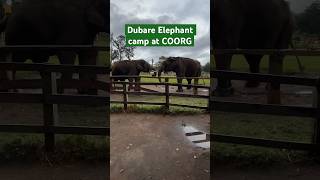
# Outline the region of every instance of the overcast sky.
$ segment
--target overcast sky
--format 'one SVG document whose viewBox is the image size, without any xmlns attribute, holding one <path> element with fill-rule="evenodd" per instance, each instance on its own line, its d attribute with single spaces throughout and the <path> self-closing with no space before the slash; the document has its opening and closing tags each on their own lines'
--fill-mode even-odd
<svg viewBox="0 0 320 180">
<path fill-rule="evenodd" d="M 292 11 L 296 13 L 300 13 L 304 11 L 306 7 L 310 5 L 314 0 L 287 0 L 290 4 Z"/>
<path fill-rule="evenodd" d="M 199 60 L 203 65 L 209 61 L 210 57 L 210 23 L 210 0 L 111 0 L 111 32 L 115 35 L 124 34 L 124 25 L 131 23 L 156 23 L 160 24 L 164 23 L 168 24 L 169 23 L 177 24 L 181 23 L 188 24 L 197 24 L 197 33 L 194 47 L 182 47 L 178 48 L 168 47 L 137 47 L 135 51 L 135 59 L 143 58 L 149 61 L 153 58 L 157 62 L 160 56 L 179 56 L 193 58 Z"/>
</svg>

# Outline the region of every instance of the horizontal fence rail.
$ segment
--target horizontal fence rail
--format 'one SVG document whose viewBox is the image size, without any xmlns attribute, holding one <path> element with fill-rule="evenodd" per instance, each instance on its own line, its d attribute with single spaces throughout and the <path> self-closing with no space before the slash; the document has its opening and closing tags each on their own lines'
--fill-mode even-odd
<svg viewBox="0 0 320 180">
<path fill-rule="evenodd" d="M 151 105 L 155 105 L 164 106 L 168 111 L 170 106 L 174 106 L 178 107 L 199 109 L 208 110 L 209 106 L 209 95 L 199 95 L 198 90 L 199 88 L 208 90 L 208 94 L 210 90 L 210 86 L 205 85 L 191 84 L 189 85 L 181 83 L 170 83 L 168 79 L 177 79 L 177 77 L 161 77 L 166 81 L 158 82 L 140 82 L 142 78 L 151 78 L 158 79 L 158 77 L 142 76 L 110 76 L 112 84 L 116 85 L 120 85 L 123 91 L 118 91 L 112 90 L 110 94 L 117 94 L 122 95 L 123 100 L 121 101 L 117 100 L 117 101 L 110 100 L 111 103 L 119 104 L 123 104 L 125 110 L 127 110 L 129 104 Z M 206 107 L 202 106 L 197 106 L 181 104 L 174 103 L 170 102 L 170 97 L 179 97 L 194 98 L 207 99 L 208 103 Z M 165 97 L 165 102 L 157 102 L 135 101 L 129 101 L 128 95 L 135 95 L 156 96 Z M 176 86 L 186 87 L 190 86 L 193 90 L 193 94 L 175 93 L 170 92 L 170 87 L 178 87 Z M 140 86 L 164 86 L 164 92 L 148 92 L 144 91 L 144 92 L 140 91 Z M 113 80 L 119 78 L 125 78 L 123 79 L 137 78 L 138 80 L 137 82 L 115 81 Z M 138 85 L 138 91 L 128 91 L 127 88 L 133 85 L 137 87 Z M 211 79 L 206 77 L 195 77 L 201 79 Z M 192 76 L 187 78 L 193 78 Z"/>
<path fill-rule="evenodd" d="M 311 77 L 299 77 L 282 75 L 278 75 L 255 73 L 238 72 L 232 71 L 228 71 L 214 70 L 210 73 L 212 78 L 217 78 L 222 77 L 226 79 L 239 80 L 253 80 L 263 82 L 274 82 L 284 84 L 298 85 L 309 86 L 317 86 L 317 85 L 320 81 L 319 82 L 319 78 Z"/>
<path fill-rule="evenodd" d="M 229 54 L 227 55 L 243 54 L 262 55 L 276 55 L 289 56 L 287 55 L 296 56 L 320 56 L 320 49 L 318 50 L 299 49 L 214 49 L 216 50 L 211 50 L 212 54 L 219 55 L 224 55 Z"/>
<path fill-rule="evenodd" d="M 210 74 L 212 82 L 214 78 L 222 78 L 232 80 L 252 80 L 269 83 L 274 83 L 294 85 L 298 85 L 314 87 L 315 97 L 316 102 L 314 107 L 289 106 L 285 105 L 261 104 L 217 100 L 213 97 L 213 93 L 210 93 L 210 111 L 212 112 L 217 111 L 241 113 L 260 114 L 273 115 L 306 117 L 311 118 L 314 123 L 314 129 L 312 143 L 307 143 L 275 140 L 258 138 L 219 134 L 217 133 L 211 133 L 211 141 L 217 142 L 266 147 L 277 148 L 283 148 L 297 150 L 315 151 L 320 150 L 320 101 L 319 97 L 320 87 L 320 77 L 297 77 L 293 76 L 250 73 L 217 70 L 213 70 Z M 218 49 L 211 51 L 217 55 L 223 55 L 246 54 L 269 55 L 281 55 L 285 56 L 289 55 L 300 56 L 320 56 L 320 50 L 292 50 L 288 49 L 276 50 L 268 50 L 264 49 L 260 50 L 252 49 Z"/>
<path fill-rule="evenodd" d="M 10 71 L 8 70 L 21 71 L 30 71 L 49 72 L 56 72 L 63 73 L 63 72 L 78 73 L 84 72 L 88 73 L 103 74 L 107 74 L 110 72 L 110 68 L 100 66 L 80 65 L 64 65 L 58 64 L 60 65 L 37 63 L 39 64 L 34 63 L 30 64 L 26 63 L 12 63 L 0 62 L 0 70 L 5 70 Z"/>
<path fill-rule="evenodd" d="M 64 65 L 27 63 L 0 62 L 0 71 L 37 71 L 41 74 L 41 79 L 15 79 L 11 80 L 5 79 L 0 79 L 0 89 L 39 89 L 42 91 L 31 93 L 7 92 L 0 92 L 0 103 L 35 103 L 43 105 L 43 125 L 27 125 L 5 124 L 0 124 L 0 132 L 17 133 L 37 133 L 44 134 L 45 138 L 45 147 L 46 151 L 53 151 L 55 142 L 55 134 L 68 134 L 91 135 L 108 136 L 110 135 L 110 131 L 109 127 L 93 127 L 71 126 L 57 126 L 55 123 L 58 117 L 58 104 L 107 106 L 106 112 L 109 112 L 110 92 L 110 83 L 108 79 L 110 74 L 110 68 L 99 66 L 77 65 Z M 0 52 L 6 52 L 10 53 L 14 52 L 31 51 L 41 51 L 45 52 L 50 51 L 57 51 L 61 50 L 66 51 L 109 51 L 109 47 L 100 46 L 56 45 L 52 46 L 44 45 L 38 45 L 36 46 L 0 46 Z M 57 79 L 57 73 L 66 73 L 84 73 L 98 75 L 106 75 L 107 77 L 106 81 L 95 80 Z M 105 95 L 77 95 L 61 94 L 57 92 L 59 88 L 69 88 L 73 89 L 80 88 L 91 88 L 105 91 Z M 106 115 L 106 122 L 108 117 Z"/>
<path fill-rule="evenodd" d="M 68 51 L 82 51 L 86 50 L 101 51 L 109 51 L 111 47 L 107 46 L 103 46 L 89 45 L 0 45 L 0 51 L 16 52 L 31 51 L 57 51 L 61 50 Z"/>
<path fill-rule="evenodd" d="M 140 78 L 153 79 L 167 79 L 165 78 L 170 79 L 177 79 L 177 77 L 175 76 L 159 76 L 161 77 L 155 76 L 149 76 L 143 75 L 135 76 L 119 75 L 112 75 L 111 78 L 138 78 L 142 79 Z M 189 79 L 187 78 L 192 79 L 210 79 L 210 77 L 178 77 L 178 79 Z"/>
</svg>

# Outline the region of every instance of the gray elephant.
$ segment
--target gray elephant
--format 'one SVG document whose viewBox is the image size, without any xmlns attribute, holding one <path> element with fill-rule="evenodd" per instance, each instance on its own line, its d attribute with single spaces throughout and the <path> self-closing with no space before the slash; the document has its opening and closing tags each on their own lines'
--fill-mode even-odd
<svg viewBox="0 0 320 180">
<path fill-rule="evenodd" d="M 188 58 L 180 57 L 169 57 L 162 61 L 160 66 L 158 72 L 159 81 L 161 82 L 161 73 L 164 72 L 169 72 L 171 71 L 176 73 L 177 78 L 177 82 L 179 83 L 177 92 L 183 92 L 183 89 L 181 85 L 183 78 L 186 78 L 188 82 L 189 87 L 188 85 L 187 89 L 191 89 L 191 82 L 193 78 L 194 77 L 200 77 L 201 75 L 201 65 L 199 61 Z M 198 79 L 196 78 L 194 80 L 196 85 L 197 83 L 198 85 Z"/>
<path fill-rule="evenodd" d="M 152 67 L 147 61 L 141 59 L 139 60 L 126 60 L 118 61 L 112 64 L 112 76 L 139 76 L 141 72 L 149 72 L 154 69 Z M 139 82 L 139 78 L 118 77 L 117 77 L 113 78 L 114 81 L 124 81 L 127 79 L 131 82 L 136 81 L 134 82 Z M 139 85 L 135 85 L 135 86 L 134 90 L 137 91 L 139 90 Z M 130 84 L 128 89 L 130 90 L 133 89 L 132 85 Z"/>
<path fill-rule="evenodd" d="M 215 49 L 287 49 L 290 43 L 294 27 L 293 17 L 291 13 L 287 2 L 283 0 L 215 0 L 212 4 L 213 22 L 211 27 L 213 31 L 212 40 L 214 50 Z M 217 86 L 214 92 L 216 96 L 229 96 L 234 92 L 230 80 L 222 78 L 218 78 Z M 219 70 L 230 70 L 232 55 L 215 55 L 216 69 Z M 262 55 L 254 55 L 244 54 L 252 73 L 259 73 L 259 68 Z M 283 57 L 277 56 L 271 56 L 269 69 L 270 73 L 281 73 Z M 260 83 L 256 81 L 246 82 L 246 87 L 257 87 Z M 281 85 L 277 84 L 273 84 L 273 89 L 279 89 Z"/>
<path fill-rule="evenodd" d="M 5 43 L 8 45 L 93 45 L 96 35 L 100 32 L 109 33 L 109 4 L 107 0 L 23 0 L 14 10 L 12 14 L 4 21 L 5 25 Z M 23 62 L 27 59 L 31 59 L 37 63 L 43 63 L 48 61 L 49 56 L 53 55 L 57 55 L 61 64 L 75 64 L 76 55 L 78 55 L 79 65 L 96 65 L 97 52 L 92 50 L 83 50 L 81 51 L 60 51 L 34 52 L 36 51 L 13 53 L 12 56 L 12 60 L 16 62 Z M 95 80 L 97 76 L 90 74 L 80 74 L 80 79 L 91 79 Z M 72 79 L 72 74 L 70 73 L 64 73 L 63 78 Z M 93 94 L 95 94 L 97 90 L 93 90 Z"/>
</svg>

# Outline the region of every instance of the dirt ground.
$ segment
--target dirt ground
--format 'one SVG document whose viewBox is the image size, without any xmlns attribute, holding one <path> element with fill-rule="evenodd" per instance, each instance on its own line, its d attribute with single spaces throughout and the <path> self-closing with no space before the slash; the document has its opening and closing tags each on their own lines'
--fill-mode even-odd
<svg viewBox="0 0 320 180">
<path fill-rule="evenodd" d="M 111 119 L 110 123 L 111 127 L 111 150 L 110 170 L 111 180 L 174 180 L 209 180 L 210 158 L 209 149 L 204 149 L 196 147 L 185 137 L 182 128 L 182 124 L 191 125 L 204 132 L 208 132 L 209 128 L 209 114 L 190 116 L 174 116 L 146 114 L 111 114 Z"/>
<path fill-rule="evenodd" d="M 229 101 L 233 101 L 261 103 L 267 103 L 267 96 L 266 83 L 260 83 L 260 86 L 256 88 L 246 88 L 244 84 L 245 84 L 245 81 L 241 81 L 233 80 L 232 83 L 234 90 L 234 95 L 229 97 L 215 97 L 215 99 L 220 100 Z M 288 85 L 282 84 L 281 87 L 281 103 L 284 105 L 289 105 L 308 106 L 312 106 L 314 102 L 313 101 L 313 97 L 312 92 L 313 94 L 314 89 L 313 87 L 293 85 Z"/>
</svg>

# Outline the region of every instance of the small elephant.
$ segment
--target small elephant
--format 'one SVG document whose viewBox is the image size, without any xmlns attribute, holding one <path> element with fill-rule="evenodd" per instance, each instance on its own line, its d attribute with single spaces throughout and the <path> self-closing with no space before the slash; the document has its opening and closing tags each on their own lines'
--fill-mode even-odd
<svg viewBox="0 0 320 180">
<path fill-rule="evenodd" d="M 232 0 L 215 0 L 212 4 L 213 20 L 211 26 L 213 32 L 212 36 L 212 44 L 214 49 L 287 49 L 291 41 L 292 34 L 294 29 L 294 20 L 288 4 L 285 0 Z M 214 92 L 216 96 L 229 96 L 233 94 L 233 88 L 230 80 L 225 78 L 219 77 L 217 81 L 217 86 Z M 216 70 L 230 70 L 232 55 L 220 55 L 216 54 L 215 56 Z M 250 72 L 255 73 L 260 73 L 260 62 L 263 55 L 244 54 L 250 68 Z M 281 70 L 282 66 L 283 57 L 277 56 L 270 56 L 270 62 L 276 62 L 275 65 L 270 63 L 269 69 L 270 73 Z M 260 83 L 257 81 L 248 81 L 246 84 L 247 87 L 257 87 Z"/>
<path fill-rule="evenodd" d="M 48 1 L 44 0 L 23 0 L 13 11 L 10 16 L 3 17 L 0 23 L 0 30 L 5 32 L 5 41 L 6 45 L 93 45 L 97 34 L 100 32 L 109 33 L 109 18 L 108 20 L 109 2 L 106 0 L 53 0 Z M 76 55 L 78 55 L 79 65 L 96 65 L 97 53 L 95 50 L 83 50 L 71 51 L 65 50 L 63 51 L 49 50 L 45 52 L 31 51 L 12 53 L 12 60 L 15 62 L 25 62 L 28 58 L 37 63 L 46 63 L 51 55 L 57 55 L 61 64 L 74 64 L 76 59 Z M 80 73 L 80 79 L 96 79 L 96 74 Z M 73 73 L 63 72 L 63 79 L 71 79 Z M 85 89 L 86 93 L 95 94 L 97 90 L 90 90 Z M 0 72 L 0 79 L 7 79 L 4 72 Z"/>
<path fill-rule="evenodd" d="M 188 58 L 180 57 L 168 57 L 162 62 L 158 71 L 159 82 L 160 81 L 161 83 L 161 73 L 164 72 L 169 72 L 171 71 L 176 73 L 177 78 L 177 82 L 179 83 L 177 92 L 183 92 L 183 89 L 181 84 L 184 77 L 188 80 L 188 85 L 187 89 L 191 89 L 191 82 L 193 78 L 194 77 L 200 77 L 201 75 L 201 65 L 199 61 Z M 196 85 L 198 81 L 198 79 L 197 78 L 194 79 Z"/>
<path fill-rule="evenodd" d="M 153 69 L 152 66 L 146 61 L 141 59 L 139 60 L 124 60 L 115 62 L 112 66 L 112 76 L 138 76 L 140 75 L 140 72 L 149 72 Z M 135 82 L 139 82 L 139 78 L 135 77 L 136 78 L 120 77 L 115 77 L 114 80 L 115 81 L 124 81 L 128 78 L 129 82 L 133 82 L 133 79 Z M 135 85 L 135 86 L 134 90 L 137 91 L 139 90 L 139 85 Z M 133 89 L 132 84 L 130 84 L 128 90 Z"/>
</svg>

